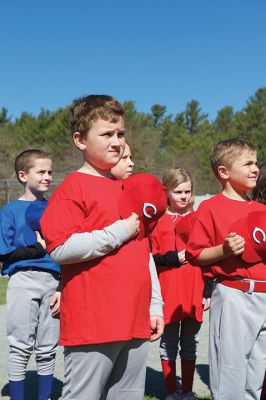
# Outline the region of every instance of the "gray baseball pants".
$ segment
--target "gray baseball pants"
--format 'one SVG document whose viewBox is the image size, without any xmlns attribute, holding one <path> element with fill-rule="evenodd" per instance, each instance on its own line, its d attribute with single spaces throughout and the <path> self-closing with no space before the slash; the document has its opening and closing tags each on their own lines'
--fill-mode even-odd
<svg viewBox="0 0 266 400">
<path fill-rule="evenodd" d="M 266 362 L 266 293 L 255 293 L 249 294 L 233 288 L 227 287 L 221 284 L 217 284 L 212 295 L 210 313 L 209 357 L 210 365 L 210 388 L 214 400 L 259 400 L 265 372 Z"/>
<path fill-rule="evenodd" d="M 55 365 L 55 359 L 59 335 L 59 319 L 52 317 L 50 306 L 50 301 L 58 286 L 58 280 L 51 272 L 33 271 L 18 271 L 9 278 L 7 290 L 7 339 L 9 343 L 8 370 L 9 380 L 17 381 L 25 379 L 26 366 L 31 355 L 35 351 L 38 375 L 49 375 L 53 374 Z"/>
<path fill-rule="evenodd" d="M 179 352 L 181 359 L 190 360 L 196 360 L 199 331 L 202 324 L 195 320 L 187 318 L 183 319 L 185 320 L 174 323 L 166 325 L 160 343 L 160 355 L 161 359 L 173 361 L 176 361 L 179 345 L 180 347 L 180 352 Z"/>
<path fill-rule="evenodd" d="M 143 400 L 144 396 L 146 369 L 149 341 L 140 339 L 133 339 L 128 341 L 114 342 L 93 345 L 77 346 L 69 346 L 65 347 L 65 379 L 63 391 L 63 400 Z"/>
</svg>

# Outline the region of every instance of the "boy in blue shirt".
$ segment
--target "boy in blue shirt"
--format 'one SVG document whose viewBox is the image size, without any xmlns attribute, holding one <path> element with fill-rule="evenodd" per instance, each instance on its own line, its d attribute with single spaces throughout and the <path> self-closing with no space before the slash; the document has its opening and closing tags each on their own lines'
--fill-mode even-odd
<svg viewBox="0 0 266 400">
<path fill-rule="evenodd" d="M 8 360 L 9 392 L 12 400 L 23 400 L 25 376 L 27 364 L 31 354 L 35 351 L 38 373 L 38 400 L 48 400 L 51 396 L 52 384 L 59 333 L 59 319 L 54 317 L 59 313 L 60 299 L 60 294 L 57 290 L 60 276 L 60 268 L 48 255 L 45 242 L 39 231 L 33 231 L 31 227 L 27 222 L 27 217 L 33 222 L 38 209 L 43 211 L 47 202 L 43 197 L 52 182 L 52 162 L 48 154 L 40 150 L 31 149 L 22 152 L 15 159 L 15 169 L 18 180 L 23 186 L 23 193 L 21 197 L 5 205 L 0 211 L 0 260 L 3 264 L 1 274 L 9 276 L 7 291 L 7 339 L 10 345 Z"/>
</svg>

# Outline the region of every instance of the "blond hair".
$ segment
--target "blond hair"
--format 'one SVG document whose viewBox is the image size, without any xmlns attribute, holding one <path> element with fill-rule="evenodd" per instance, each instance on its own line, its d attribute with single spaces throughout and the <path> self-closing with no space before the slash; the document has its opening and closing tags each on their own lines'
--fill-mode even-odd
<svg viewBox="0 0 266 400">
<path fill-rule="evenodd" d="M 191 176 L 189 172 L 183 168 L 172 168 L 163 176 L 162 181 L 163 184 L 168 192 L 173 190 L 179 185 L 185 182 L 190 182 L 191 184 L 191 189 L 192 195 L 189 208 L 192 209 L 194 204 L 193 185 L 192 177 Z"/>
<path fill-rule="evenodd" d="M 212 169 L 215 175 L 219 178 L 218 171 L 219 166 L 224 166 L 228 168 L 232 165 L 243 152 L 243 151 L 247 150 L 251 152 L 256 152 L 255 146 L 251 143 L 243 139 L 238 138 L 234 138 L 218 142 L 213 148 L 210 157 L 210 161 Z"/>
</svg>

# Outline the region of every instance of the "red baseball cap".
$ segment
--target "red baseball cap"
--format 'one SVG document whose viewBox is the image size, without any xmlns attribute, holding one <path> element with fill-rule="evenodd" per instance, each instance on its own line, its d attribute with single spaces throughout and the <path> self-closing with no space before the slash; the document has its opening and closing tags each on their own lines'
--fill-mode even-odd
<svg viewBox="0 0 266 400">
<path fill-rule="evenodd" d="M 139 215 L 140 223 L 138 238 L 139 239 L 149 235 L 154 228 L 158 220 L 165 212 L 167 205 L 167 194 L 164 186 L 156 176 L 145 173 L 139 173 L 129 177 L 122 182 L 122 193 L 121 193 L 118 206 L 120 215 L 122 219 L 129 217 L 134 212 Z"/>
<path fill-rule="evenodd" d="M 235 232 L 243 237 L 245 241 L 244 252 L 240 256 L 245 262 L 250 263 L 266 262 L 266 207 L 264 211 L 256 211 L 249 213 L 246 217 L 239 220 L 234 223 L 230 230 L 231 232 Z"/>
</svg>

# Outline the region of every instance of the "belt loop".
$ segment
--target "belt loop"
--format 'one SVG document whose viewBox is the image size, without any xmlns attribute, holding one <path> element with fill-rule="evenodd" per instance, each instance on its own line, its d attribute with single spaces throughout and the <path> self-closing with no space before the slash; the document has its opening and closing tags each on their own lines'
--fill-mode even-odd
<svg viewBox="0 0 266 400">
<path fill-rule="evenodd" d="M 254 290 L 255 285 L 255 281 L 253 280 L 249 280 L 249 289 L 247 291 L 248 294 L 252 294 Z"/>
</svg>

